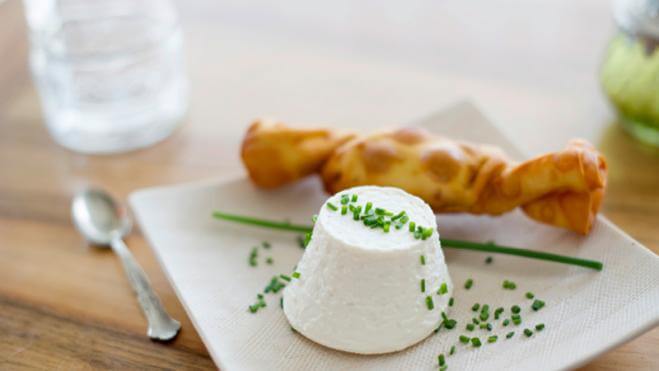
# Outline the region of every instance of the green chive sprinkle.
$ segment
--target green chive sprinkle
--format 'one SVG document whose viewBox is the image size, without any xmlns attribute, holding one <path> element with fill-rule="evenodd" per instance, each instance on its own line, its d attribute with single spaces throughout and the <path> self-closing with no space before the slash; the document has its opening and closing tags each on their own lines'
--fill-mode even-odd
<svg viewBox="0 0 659 371">
<path fill-rule="evenodd" d="M 440 285 L 438 292 L 439 295 L 443 295 L 447 293 L 448 293 L 448 289 L 447 284 L 448 283 L 444 282 Z"/>
<path fill-rule="evenodd" d="M 464 285 L 465 289 L 469 290 L 473 285 L 473 279 L 469 278 L 470 279 L 467 279 Z"/>
<path fill-rule="evenodd" d="M 506 338 L 509 339 L 513 337 L 515 333 L 516 332 L 512 331 L 508 333 L 507 332 Z"/>
<path fill-rule="evenodd" d="M 469 343 L 470 339 L 469 337 L 464 335 L 460 335 L 459 340 L 460 342 L 465 344 Z"/>
<path fill-rule="evenodd" d="M 434 309 L 434 304 L 433 300 L 431 296 L 427 296 L 426 299 L 426 305 L 429 311 Z"/>
<path fill-rule="evenodd" d="M 384 232 L 387 233 L 389 232 L 391 223 L 389 222 L 385 222 L 384 226 L 383 227 Z"/>
<path fill-rule="evenodd" d="M 274 262 L 274 261 L 272 257 L 268 257 L 266 260 L 266 262 L 268 265 L 272 265 Z"/>
<path fill-rule="evenodd" d="M 394 216 L 392 217 L 392 221 L 399 220 L 397 219 L 401 218 L 406 215 L 406 212 L 404 211 L 402 211 L 400 212 Z"/>
<path fill-rule="evenodd" d="M 294 272 L 290 275 L 294 278 L 299 279 L 301 275 L 300 273 L 296 271 L 297 272 Z"/>
<path fill-rule="evenodd" d="M 488 256 L 485 260 L 486 265 L 487 264 L 491 264 L 493 262 L 493 258 L 492 256 Z"/>
<path fill-rule="evenodd" d="M 502 324 L 504 327 L 509 325 L 510 321 L 509 319 L 504 319 L 504 322 L 503 320 Z"/>
<path fill-rule="evenodd" d="M 475 337 L 473 337 L 472 339 L 471 337 L 471 342 L 474 347 L 480 347 L 482 344 L 479 338 Z"/>
<path fill-rule="evenodd" d="M 475 325 L 472 323 L 468 323 L 466 326 L 466 330 L 471 331 L 473 331 L 475 329 Z"/>
<path fill-rule="evenodd" d="M 415 222 L 410 222 L 409 226 L 409 230 L 410 232 L 414 232 L 415 230 Z"/>
<path fill-rule="evenodd" d="M 345 205 L 344 204 L 341 208 L 341 215 L 346 215 L 348 210 L 347 206 Z"/>
<path fill-rule="evenodd" d="M 452 296 L 449 300 L 448 304 L 451 308 L 454 304 L 454 299 Z"/>
<path fill-rule="evenodd" d="M 420 284 L 420 286 L 421 292 L 425 292 L 426 291 L 426 287 L 425 283 L 426 283 L 425 279 L 421 279 Z"/>
<path fill-rule="evenodd" d="M 453 355 L 454 354 L 456 349 L 455 345 L 454 345 L 450 348 L 449 355 Z"/>
<path fill-rule="evenodd" d="M 364 212 L 367 213 L 371 210 L 372 206 L 372 202 L 367 202 L 365 206 L 365 208 Z"/>
<path fill-rule="evenodd" d="M 271 248 L 271 244 L 269 242 L 265 241 L 262 242 L 262 247 L 266 249 L 267 249 Z"/>
<path fill-rule="evenodd" d="M 250 253 L 248 262 L 250 266 L 255 267 L 258 265 L 257 259 L 258 255 L 258 247 L 253 247 Z"/>
<path fill-rule="evenodd" d="M 542 331 L 545 327 L 546 326 L 542 323 L 535 325 L 536 332 L 537 331 Z"/>
<path fill-rule="evenodd" d="M 327 202 L 327 206 L 330 210 L 334 211 L 338 210 L 337 206 L 330 202 Z"/>
<path fill-rule="evenodd" d="M 288 282 L 290 282 L 291 281 L 291 277 L 288 276 L 283 274 L 280 274 L 280 278 Z"/>
<path fill-rule="evenodd" d="M 513 318 L 512 320 L 515 325 L 520 325 L 522 321 L 521 318 Z"/>
<path fill-rule="evenodd" d="M 453 319 L 448 319 L 443 322 L 443 323 L 446 328 L 450 330 L 454 328 L 457 324 L 457 321 Z"/>
<path fill-rule="evenodd" d="M 499 336 L 494 335 L 489 337 L 488 338 L 488 343 L 493 343 L 497 341 L 498 337 Z"/>
<path fill-rule="evenodd" d="M 511 319 L 515 320 L 516 319 L 521 319 L 521 315 L 519 314 L 513 314 L 512 316 L 511 314 Z"/>
<path fill-rule="evenodd" d="M 479 317 L 481 321 L 487 321 L 489 317 L 489 312 L 481 312 Z"/>
<path fill-rule="evenodd" d="M 476 326 L 477 325 L 481 322 L 476 318 L 474 318 L 476 317 L 472 318 L 472 324 L 473 322 Z"/>
<path fill-rule="evenodd" d="M 472 311 L 476 312 L 480 308 L 480 304 L 479 303 L 475 303 L 472 307 L 472 309 L 471 307 Z"/>
<path fill-rule="evenodd" d="M 516 284 L 513 282 L 508 280 L 504 280 L 502 284 L 502 287 L 505 289 L 512 290 L 516 289 Z"/>
<path fill-rule="evenodd" d="M 438 356 L 438 360 L 439 366 L 444 366 L 446 362 L 445 363 L 445 358 L 444 354 L 441 354 Z"/>
<path fill-rule="evenodd" d="M 532 309 L 535 311 L 537 311 L 539 310 L 545 306 L 545 302 L 541 300 L 535 299 L 532 305 Z"/>
<path fill-rule="evenodd" d="M 301 235 L 298 235 L 296 238 L 298 245 L 301 249 L 305 249 L 306 248 L 305 241 L 305 237 Z"/>
<path fill-rule="evenodd" d="M 358 196 L 357 194 L 353 194 L 351 199 L 351 203 L 352 201 L 353 203 L 357 201 L 358 200 Z"/>
<path fill-rule="evenodd" d="M 524 333 L 527 337 L 531 337 L 533 335 L 533 331 L 527 328 L 525 330 L 524 328 Z"/>
<path fill-rule="evenodd" d="M 486 329 L 488 324 L 489 323 L 482 322 L 479 326 L 480 329 Z"/>
<path fill-rule="evenodd" d="M 521 308 L 517 305 L 513 305 L 511 308 L 511 312 L 517 314 L 521 312 Z"/>
<path fill-rule="evenodd" d="M 489 305 L 487 304 L 483 304 L 482 309 L 481 307 L 481 312 L 489 312 Z"/>
<path fill-rule="evenodd" d="M 445 312 L 443 310 L 441 313 L 441 316 L 444 322 L 448 321 L 449 319 Z"/>
<path fill-rule="evenodd" d="M 534 297 L 534 294 L 532 292 L 528 292 L 525 294 L 526 298 L 531 299 L 535 298 Z"/>
<path fill-rule="evenodd" d="M 425 265 L 426 264 L 426 260 L 425 255 L 421 255 L 420 257 L 420 261 L 421 265 Z"/>
<path fill-rule="evenodd" d="M 434 230 L 433 228 L 425 228 L 422 232 L 421 238 L 424 240 L 430 237 L 432 234 Z"/>
<path fill-rule="evenodd" d="M 341 204 L 345 205 L 349 203 L 349 196 L 345 194 L 341 196 Z"/>
<path fill-rule="evenodd" d="M 502 307 L 500 307 L 496 309 L 494 313 L 494 319 L 497 320 L 499 319 L 500 315 L 504 312 L 504 308 Z"/>
</svg>

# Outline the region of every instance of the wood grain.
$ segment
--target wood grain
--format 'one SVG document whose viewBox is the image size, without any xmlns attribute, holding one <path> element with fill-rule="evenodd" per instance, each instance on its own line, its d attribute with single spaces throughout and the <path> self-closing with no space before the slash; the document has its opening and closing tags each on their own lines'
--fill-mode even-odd
<svg viewBox="0 0 659 371">
<path fill-rule="evenodd" d="M 70 195 L 86 184 L 100 184 L 122 198 L 141 187 L 195 180 L 242 171 L 238 159 L 238 143 L 246 126 L 254 116 L 270 114 L 294 121 L 322 121 L 367 129 L 414 119 L 465 97 L 471 98 L 529 153 L 561 147 L 570 136 L 583 136 L 595 142 L 607 156 L 611 170 L 604 212 L 615 223 L 655 252 L 659 252 L 659 154 L 635 142 L 619 131 L 599 91 L 596 72 L 604 45 L 612 30 L 607 4 L 599 1 L 474 1 L 419 2 L 415 7 L 387 1 L 376 6 L 341 1 L 311 6 L 295 0 L 286 9 L 258 0 L 239 2 L 180 1 L 192 91 L 192 107 L 183 127 L 170 138 L 150 149 L 109 157 L 85 156 L 60 148 L 47 134 L 27 68 L 27 41 L 20 0 L 9 0 L 0 6 L 0 252 L 0 369 L 211 369 L 215 366 L 138 230 L 126 240 L 168 309 L 184 325 L 180 336 L 168 345 L 150 342 L 145 335 L 145 323 L 116 258 L 109 251 L 87 247 L 70 224 L 69 207 Z M 659 369 L 659 330 L 654 330 L 592 361 L 585 370 Z"/>
</svg>

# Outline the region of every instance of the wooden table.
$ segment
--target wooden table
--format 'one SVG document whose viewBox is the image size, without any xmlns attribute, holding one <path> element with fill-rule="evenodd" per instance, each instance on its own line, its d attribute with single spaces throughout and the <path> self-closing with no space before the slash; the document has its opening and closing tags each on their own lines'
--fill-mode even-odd
<svg viewBox="0 0 659 371">
<path fill-rule="evenodd" d="M 294 121 L 320 121 L 370 129 L 382 125 L 408 121 L 466 97 L 477 103 L 492 119 L 505 124 L 506 133 L 531 153 L 559 148 L 572 135 L 592 139 L 608 157 L 612 174 L 603 213 L 654 252 L 659 252 L 659 154 L 628 139 L 615 125 L 597 84 L 597 70 L 606 42 L 614 30 L 606 1 L 479 1 L 363 2 L 337 1 L 314 4 L 299 0 L 285 3 L 256 1 L 220 2 L 181 1 L 179 5 L 186 36 L 186 51 L 192 88 L 190 113 L 183 127 L 169 139 L 147 150 L 109 157 L 84 156 L 67 151 L 54 143 L 47 134 L 27 67 L 27 42 L 20 0 L 10 0 L 0 5 L 0 273 L 0 369 L 43 368 L 51 369 L 136 368 L 208 369 L 215 366 L 138 230 L 126 240 L 149 276 L 168 310 L 183 323 L 180 336 L 167 346 L 147 340 L 144 320 L 117 260 L 109 251 L 89 249 L 74 230 L 68 217 L 71 194 L 86 184 L 100 184 L 122 197 L 141 187 L 194 180 L 241 170 L 237 149 L 244 128 L 253 117 L 268 114 Z M 659 369 L 659 329 L 654 330 L 598 358 L 584 369 Z"/>
</svg>

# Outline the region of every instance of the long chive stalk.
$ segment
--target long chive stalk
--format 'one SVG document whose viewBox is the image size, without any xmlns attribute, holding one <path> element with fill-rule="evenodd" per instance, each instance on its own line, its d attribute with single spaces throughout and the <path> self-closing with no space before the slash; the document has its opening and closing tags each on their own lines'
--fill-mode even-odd
<svg viewBox="0 0 659 371">
<path fill-rule="evenodd" d="M 459 240 L 440 238 L 441 245 L 445 248 L 468 250 L 511 255 L 572 265 L 580 266 L 600 271 L 603 269 L 603 263 L 595 260 L 583 259 L 567 256 L 531 250 L 499 245 L 492 243 L 481 243 Z M 308 233 L 312 231 L 312 227 L 305 225 L 298 225 L 287 222 L 281 222 L 215 211 L 212 215 L 215 218 L 234 222 L 244 224 L 288 231 L 303 233 Z"/>
</svg>

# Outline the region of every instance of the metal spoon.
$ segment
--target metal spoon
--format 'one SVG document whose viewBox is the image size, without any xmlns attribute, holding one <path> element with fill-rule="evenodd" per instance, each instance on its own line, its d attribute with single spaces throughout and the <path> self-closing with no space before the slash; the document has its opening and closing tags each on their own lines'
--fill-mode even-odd
<svg viewBox="0 0 659 371">
<path fill-rule="evenodd" d="M 124 208 L 107 193 L 99 189 L 87 189 L 75 195 L 72 202 L 72 213 L 74 224 L 83 236 L 90 242 L 99 247 L 110 247 L 120 258 L 129 281 L 137 297 L 143 312 L 148 321 L 148 329 L 147 334 L 151 339 L 165 341 L 173 339 L 177 334 L 180 328 L 180 323 L 169 316 L 150 284 L 144 272 L 134 258 L 122 239 L 131 229 L 132 223 Z"/>
</svg>

